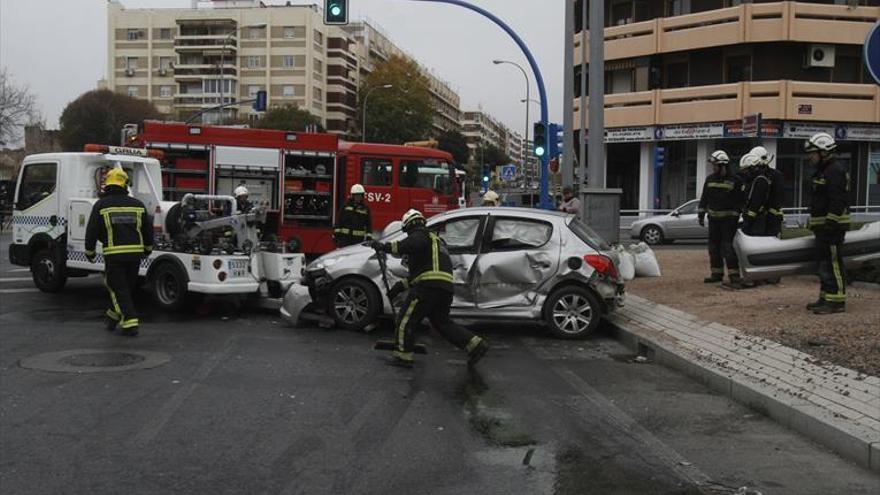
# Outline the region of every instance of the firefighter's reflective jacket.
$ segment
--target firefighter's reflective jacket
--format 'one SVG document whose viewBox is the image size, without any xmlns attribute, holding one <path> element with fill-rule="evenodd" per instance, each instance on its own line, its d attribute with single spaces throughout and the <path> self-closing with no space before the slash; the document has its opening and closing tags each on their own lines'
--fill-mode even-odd
<svg viewBox="0 0 880 495">
<path fill-rule="evenodd" d="M 129 196 L 126 189 L 116 186 L 108 186 L 103 197 L 94 204 L 86 229 L 85 249 L 87 255 L 94 255 L 97 241 L 102 242 L 102 252 L 105 259 L 123 260 L 138 259 L 152 250 L 153 240 L 153 229 L 152 222 L 142 202 Z"/>
<path fill-rule="evenodd" d="M 371 238 L 372 228 L 369 208 L 363 203 L 358 204 L 349 199 L 339 212 L 337 224 L 334 230 L 334 238 L 338 246 L 342 247 L 362 242 Z"/>
<path fill-rule="evenodd" d="M 848 199 L 850 187 L 850 175 L 836 162 L 832 162 L 819 169 L 813 174 L 812 191 L 812 200 L 810 214 L 810 227 L 824 227 L 828 229 L 839 229 L 846 230 L 850 221 Z"/>
<path fill-rule="evenodd" d="M 703 188 L 698 210 L 700 214 L 707 214 L 712 219 L 738 218 L 742 207 L 742 186 L 738 177 L 731 174 L 722 175 L 713 173 L 707 177 Z"/>
<path fill-rule="evenodd" d="M 444 242 L 435 234 L 423 227 L 416 227 L 404 240 L 391 242 L 384 245 L 384 250 L 394 255 L 404 255 L 408 257 L 409 272 L 407 285 L 411 287 L 431 287 L 453 292 L 453 284 L 452 263 Z"/>
</svg>

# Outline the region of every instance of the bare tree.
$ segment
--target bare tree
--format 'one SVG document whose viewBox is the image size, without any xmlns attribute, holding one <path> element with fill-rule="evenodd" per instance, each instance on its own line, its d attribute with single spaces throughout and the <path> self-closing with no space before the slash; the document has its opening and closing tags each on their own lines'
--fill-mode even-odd
<svg viewBox="0 0 880 495">
<path fill-rule="evenodd" d="M 39 120 L 39 112 L 36 105 L 36 98 L 26 85 L 16 85 L 8 71 L 5 67 L 0 69 L 0 146 L 5 145 L 9 146 L 21 140 L 23 126 Z"/>
</svg>

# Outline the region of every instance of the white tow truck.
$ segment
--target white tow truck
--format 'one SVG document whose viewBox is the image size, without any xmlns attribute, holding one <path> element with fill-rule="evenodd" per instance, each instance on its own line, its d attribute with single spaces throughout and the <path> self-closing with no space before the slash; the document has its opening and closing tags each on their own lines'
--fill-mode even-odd
<svg viewBox="0 0 880 495">
<path fill-rule="evenodd" d="M 185 306 L 191 295 L 206 294 L 244 295 L 261 304 L 282 296 L 289 286 L 301 278 L 304 255 L 300 253 L 284 253 L 270 243 L 259 242 L 258 226 L 265 218 L 265 210 L 257 207 L 247 213 L 238 211 L 234 198 L 227 196 L 188 195 L 179 203 L 162 201 L 162 180 L 157 151 L 89 144 L 84 152 L 35 154 L 24 158 L 17 182 L 13 211 L 12 241 L 9 248 L 9 259 L 14 264 L 30 267 L 35 286 L 45 292 L 57 292 L 63 289 L 68 278 L 103 272 L 104 266 L 99 243 L 96 263 L 89 262 L 85 255 L 85 232 L 91 210 L 103 188 L 104 177 L 111 168 L 122 167 L 130 177 L 129 194 L 143 202 L 152 216 L 155 238 L 153 252 L 141 262 L 140 273 L 158 305 L 166 309 L 179 309 Z"/>
</svg>

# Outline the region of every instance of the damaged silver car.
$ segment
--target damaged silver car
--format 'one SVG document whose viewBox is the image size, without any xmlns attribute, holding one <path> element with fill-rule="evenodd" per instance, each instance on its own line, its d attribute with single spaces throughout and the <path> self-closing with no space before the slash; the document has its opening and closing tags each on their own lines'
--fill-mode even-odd
<svg viewBox="0 0 880 495">
<path fill-rule="evenodd" d="M 551 333 L 560 338 L 584 338 L 596 328 L 602 316 L 621 305 L 626 294 L 616 266 L 617 256 L 595 232 L 572 215 L 532 209 L 482 207 L 455 210 L 431 217 L 426 224 L 445 241 L 453 263 L 454 283 L 453 318 L 469 321 L 527 321 L 544 323 Z M 295 285 L 287 292 L 281 311 L 287 321 L 294 324 L 311 312 L 321 312 L 344 329 L 361 329 L 393 314 L 391 303 L 386 296 L 380 266 L 373 249 L 365 245 L 355 245 L 331 252 L 315 260 L 306 267 L 302 285 Z M 405 259 L 388 256 L 387 264 L 389 285 L 406 277 Z M 398 221 L 387 227 L 381 239 L 385 242 L 403 239 Z"/>
<path fill-rule="evenodd" d="M 747 279 L 760 280 L 800 274 L 816 274 L 818 269 L 815 247 L 815 236 L 811 235 L 784 240 L 774 237 L 755 237 L 746 235 L 738 231 L 734 240 L 734 248 L 738 256 L 740 267 Z M 864 265 L 880 263 L 880 222 L 871 222 L 858 229 L 847 232 L 842 250 L 845 267 L 849 270 L 858 269 Z"/>
</svg>

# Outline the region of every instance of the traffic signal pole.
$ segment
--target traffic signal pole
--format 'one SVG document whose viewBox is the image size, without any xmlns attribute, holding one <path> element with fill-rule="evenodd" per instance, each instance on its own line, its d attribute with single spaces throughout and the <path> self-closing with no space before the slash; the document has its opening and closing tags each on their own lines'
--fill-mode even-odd
<svg viewBox="0 0 880 495">
<path fill-rule="evenodd" d="M 546 129 L 548 125 L 548 104 L 547 95 L 542 74 L 532 54 L 524 42 L 510 26 L 489 11 L 477 6 L 461 0 L 410 0 L 408 1 L 442 3 L 459 6 L 478 13 L 491 20 L 509 35 L 519 47 L 525 56 L 535 77 L 538 88 L 541 108 L 541 121 Z M 549 153 L 545 152 L 540 158 L 540 198 L 539 207 L 543 209 L 553 209 L 554 207 L 549 195 L 549 172 L 548 167 Z M 550 150 L 549 142 L 544 142 L 544 150 Z M 546 139 L 556 139 L 548 134 Z"/>
</svg>

